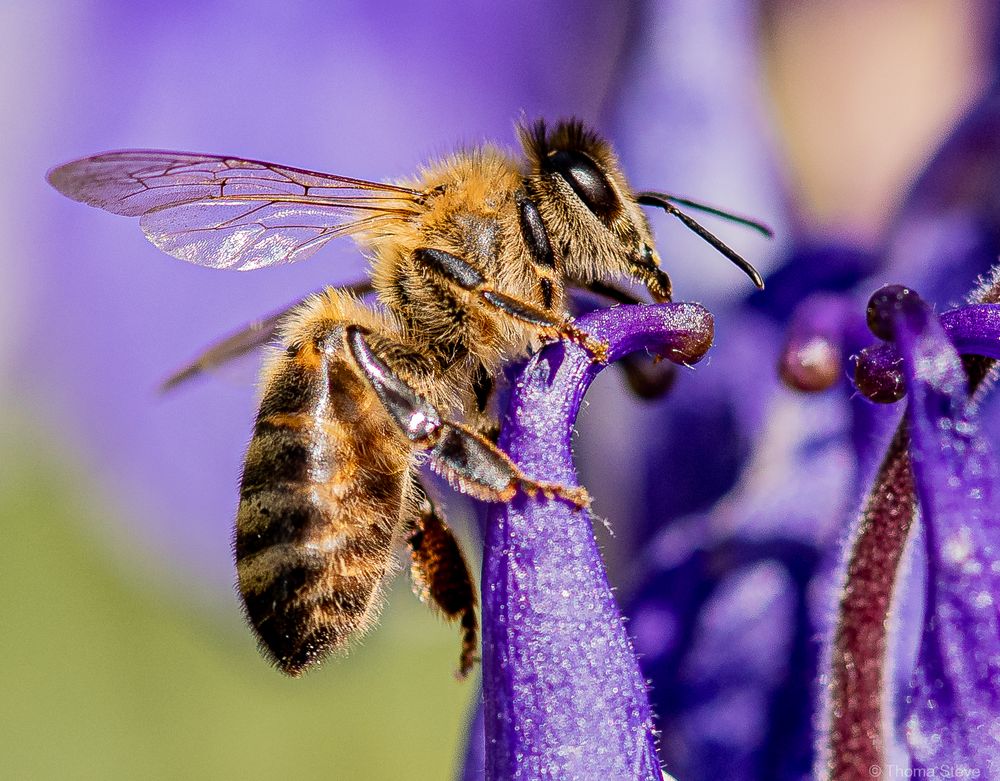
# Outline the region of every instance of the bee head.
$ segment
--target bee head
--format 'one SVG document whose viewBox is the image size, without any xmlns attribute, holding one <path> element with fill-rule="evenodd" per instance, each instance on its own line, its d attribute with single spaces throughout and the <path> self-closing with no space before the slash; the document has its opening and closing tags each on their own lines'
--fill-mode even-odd
<svg viewBox="0 0 1000 781">
<path fill-rule="evenodd" d="M 655 300 L 670 300 L 670 280 L 659 267 L 660 260 L 654 248 L 649 224 L 626 180 L 611 147 L 595 133 L 577 120 L 558 123 L 550 130 L 542 120 L 520 128 L 520 136 L 529 164 L 525 182 L 529 195 L 535 202 L 568 279 L 585 283 L 600 278 L 630 277 L 646 285 Z"/>
</svg>

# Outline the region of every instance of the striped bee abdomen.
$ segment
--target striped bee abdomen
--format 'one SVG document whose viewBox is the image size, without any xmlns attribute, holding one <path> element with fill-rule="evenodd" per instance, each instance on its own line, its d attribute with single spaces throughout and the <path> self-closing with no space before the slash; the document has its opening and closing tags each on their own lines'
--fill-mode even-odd
<svg viewBox="0 0 1000 781">
<path fill-rule="evenodd" d="M 247 616 L 264 649 L 282 671 L 294 676 L 323 658 L 372 623 L 379 606 L 379 587 L 393 563 L 393 550 L 409 479 L 410 455 L 377 398 L 357 373 L 343 349 L 320 350 L 311 342 L 280 357 L 269 377 L 244 466 L 234 544 L 240 592 Z M 342 345 L 341 328 L 328 339 Z"/>
</svg>

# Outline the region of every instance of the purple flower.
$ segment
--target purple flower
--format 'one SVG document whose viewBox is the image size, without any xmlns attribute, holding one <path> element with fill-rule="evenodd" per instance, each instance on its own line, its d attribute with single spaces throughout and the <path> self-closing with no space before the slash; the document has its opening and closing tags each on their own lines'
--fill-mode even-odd
<svg viewBox="0 0 1000 781">
<path fill-rule="evenodd" d="M 890 277 L 911 281 L 941 306 L 958 299 L 996 260 L 1000 243 L 995 172 L 998 166 L 996 97 L 988 95 L 957 127 L 915 185 L 879 242 L 857 242 L 848 232 L 814 231 L 804 214 L 789 217 L 791 241 L 779 247 L 765 291 L 744 302 L 713 304 L 718 334 L 710 364 L 678 386 L 663 408 L 642 411 L 663 435 L 651 445 L 637 511 L 646 550 L 638 567 L 646 573 L 625 605 L 662 733 L 661 752 L 667 768 L 680 778 L 808 778 L 828 739 L 816 715 L 828 711 L 824 684 L 837 604 L 843 583 L 839 551 L 886 450 L 898 413 L 862 398 L 849 381 L 850 357 L 873 341 L 865 326 L 864 303 L 870 291 Z M 713 69 L 680 62 L 687 38 L 645 56 L 661 68 L 640 67 L 645 105 L 673 96 Z M 757 65 L 742 36 L 728 36 L 746 11 L 733 11 L 713 29 L 726 51 L 720 84 L 727 84 L 727 64 L 741 56 L 745 73 Z M 778 383 L 771 368 L 778 365 L 800 386 L 829 387 L 827 393 L 793 396 Z M 740 96 L 727 95 L 717 113 L 743 106 L 742 123 L 757 128 L 747 86 Z M 660 148 L 690 164 L 699 151 L 673 137 L 660 140 Z M 735 142 L 732 151 L 763 143 L 752 131 Z M 681 6 L 666 3 L 656 11 L 665 18 Z M 679 84 L 651 85 L 664 73 Z M 758 165 L 769 158 L 760 148 L 755 153 Z M 915 608 L 900 604 L 898 618 Z"/>
<path fill-rule="evenodd" d="M 483 572 L 485 738 L 486 778 L 490 781 L 505 779 L 568 778 L 662 779 L 645 685 L 608 581 L 587 514 L 563 502 L 519 497 L 509 505 L 492 506 L 487 520 Z M 505 419 L 500 444 L 526 474 L 576 486 L 570 443 L 572 428 L 587 388 L 601 368 L 580 346 L 562 343 L 545 348 L 521 372 Z M 618 307 L 584 316 L 577 324 L 590 335 L 607 343 L 611 361 L 643 348 L 680 364 L 698 361 L 712 343 L 712 318 L 700 305 L 666 304 L 646 307 Z"/>
<path fill-rule="evenodd" d="M 858 387 L 873 397 L 888 401 L 905 391 L 907 398 L 905 421 L 898 430 L 869 497 L 851 550 L 832 659 L 831 710 L 827 767 L 834 778 L 868 772 L 873 767 L 953 768 L 956 773 L 984 775 L 1000 760 L 1000 737 L 994 729 L 1000 718 L 1000 622 L 994 602 L 1000 583 L 996 526 L 1000 517 L 998 469 L 989 441 L 981 431 L 977 403 L 972 399 L 993 363 L 973 358 L 963 366 L 958 354 L 1000 357 L 1000 308 L 990 304 L 963 307 L 938 317 L 911 290 L 893 285 L 874 294 L 868 310 L 872 332 L 894 344 L 865 350 L 858 364 Z M 996 275 L 979 293 L 980 300 L 997 300 Z M 907 554 L 908 537 L 916 533 L 916 541 Z M 919 510 L 918 529 L 912 529 Z"/>
</svg>

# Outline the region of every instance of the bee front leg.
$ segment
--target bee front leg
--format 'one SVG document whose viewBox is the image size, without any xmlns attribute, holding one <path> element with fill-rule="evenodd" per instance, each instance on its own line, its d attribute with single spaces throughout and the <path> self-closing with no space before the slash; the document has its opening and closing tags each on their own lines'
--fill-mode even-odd
<svg viewBox="0 0 1000 781">
<path fill-rule="evenodd" d="M 476 591 L 468 565 L 455 536 L 420 484 L 415 479 L 413 484 L 419 503 L 416 516 L 407 524 L 406 537 L 411 557 L 411 577 L 415 591 L 421 600 L 436 605 L 447 619 L 459 621 L 462 632 L 462 640 L 458 676 L 465 679 L 477 660 L 478 637 L 477 600 Z"/>
<path fill-rule="evenodd" d="M 575 327 L 569 320 L 559 318 L 529 303 L 496 290 L 479 270 L 456 255 L 438 249 L 422 248 L 415 251 L 412 257 L 428 271 L 469 292 L 476 294 L 482 302 L 504 317 L 536 327 L 543 337 L 552 340 L 566 338 L 582 346 L 594 355 L 597 360 L 603 362 L 607 361 L 607 345 Z"/>
<path fill-rule="evenodd" d="M 651 400 L 663 397 L 673 385 L 677 375 L 677 369 L 674 363 L 660 360 L 659 356 L 652 356 L 642 353 L 632 353 L 621 358 L 615 365 L 623 372 L 631 390 L 639 398 Z M 641 305 L 646 303 L 628 291 L 600 280 L 585 283 L 577 283 L 578 287 L 616 304 Z"/>
<path fill-rule="evenodd" d="M 446 479 L 453 488 L 482 501 L 503 502 L 510 501 L 519 489 L 532 496 L 540 493 L 547 498 L 561 498 L 582 509 L 589 505 L 590 499 L 585 489 L 529 478 L 496 445 L 467 426 L 444 418 L 431 403 L 420 395 L 372 350 L 361 327 L 349 324 L 345 329 L 347 348 L 361 374 L 370 384 L 391 418 L 414 447 L 428 453 L 431 468 Z"/>
</svg>

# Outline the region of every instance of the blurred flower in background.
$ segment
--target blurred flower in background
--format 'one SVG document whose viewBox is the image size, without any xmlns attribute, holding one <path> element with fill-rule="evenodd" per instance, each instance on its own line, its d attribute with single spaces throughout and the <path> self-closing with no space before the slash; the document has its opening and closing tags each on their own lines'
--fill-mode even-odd
<svg viewBox="0 0 1000 781">
<path fill-rule="evenodd" d="M 731 71 L 713 66 L 714 51 L 726 51 L 734 73 L 770 74 L 772 115 L 785 135 L 786 168 L 772 183 L 784 190 L 785 243 L 773 257 L 767 290 L 740 302 L 713 303 L 719 330 L 711 364 L 683 381 L 664 405 L 659 429 L 665 432 L 646 462 L 641 516 L 651 540 L 637 569 L 645 574 L 628 610 L 663 735 L 661 751 L 668 769 L 679 778 L 810 778 L 823 732 L 822 684 L 841 576 L 841 549 L 900 412 L 859 399 L 848 379 L 849 356 L 873 340 L 864 323 L 866 297 L 885 280 L 905 280 L 941 306 L 958 303 L 995 262 L 1000 248 L 995 189 L 983 172 L 997 170 L 990 95 L 974 106 L 993 77 L 991 38 L 994 21 L 986 6 L 882 3 L 769 3 L 758 17 L 741 4 L 712 4 L 717 38 L 710 48 L 691 36 L 660 50 L 660 71 L 643 61 L 637 71 L 675 75 L 686 64 L 723 105 L 745 105 L 747 93 L 717 95 Z M 833 389 L 807 397 L 782 387 L 775 371 L 788 344 L 819 346 Z M 759 123 L 766 106 L 750 104 L 737 119 L 764 148 L 753 155 L 758 165 L 776 155 Z M 675 28 L 687 5 L 662 9 L 663 26 Z M 916 173 L 950 132 L 946 146 L 915 185 Z M 970 120 L 954 126 L 972 108 Z"/>
<path fill-rule="evenodd" d="M 651 688 L 667 769 L 680 778 L 806 778 L 814 758 L 821 639 L 831 631 L 841 546 L 899 411 L 873 408 L 843 381 L 811 397 L 781 387 L 776 369 L 791 328 L 819 329 L 842 361 L 865 343 L 864 301 L 883 282 L 904 282 L 938 305 L 958 302 L 995 260 L 1000 243 L 993 172 L 999 168 L 988 131 L 959 133 L 913 188 L 918 173 L 993 79 L 994 7 L 984 2 L 672 0 L 642 3 L 299 4 L 280 11 L 263 2 L 144 6 L 122 2 L 9 4 L 0 12 L 2 87 L 10 128 L 5 133 L 2 223 L 7 247 L 0 288 L 0 360 L 4 360 L 0 514 L 8 541 L 0 570 L 8 600 L 0 617 L 13 646 L 0 654 L 5 708 L 14 724 L 0 745 L 24 776 L 154 777 L 295 774 L 300 777 L 439 778 L 453 769 L 472 686 L 460 691 L 448 678 L 455 637 L 399 598 L 360 652 L 295 685 L 259 663 L 236 617 L 229 544 L 239 468 L 254 409 L 253 369 L 158 399 L 157 383 L 214 338 L 324 284 L 355 282 L 365 265 L 347 242 L 294 267 L 231 275 L 180 263 L 147 244 L 134 224 L 60 199 L 42 180 L 50 165 L 101 150 L 133 146 L 224 152 L 374 179 L 404 177 L 428 158 L 486 139 L 512 144 L 514 119 L 575 115 L 597 124 L 613 140 L 635 187 L 665 189 L 768 220 L 780 237 L 770 246 L 735 227 L 710 225 L 769 275 L 765 293 L 750 296 L 741 277 L 681 227 L 651 216 L 678 299 L 704 301 L 717 320 L 716 348 L 662 403 L 640 405 L 611 380 L 597 382 L 576 445 L 581 477 L 616 532 L 604 545 Z"/>
</svg>

